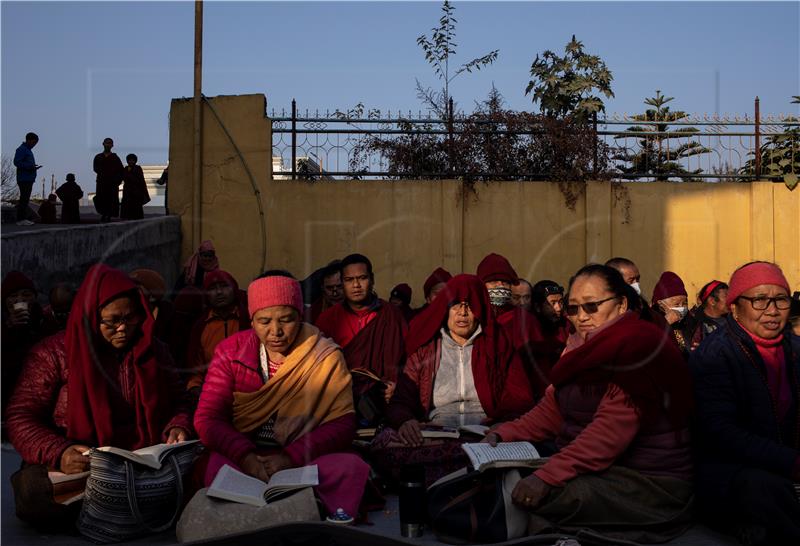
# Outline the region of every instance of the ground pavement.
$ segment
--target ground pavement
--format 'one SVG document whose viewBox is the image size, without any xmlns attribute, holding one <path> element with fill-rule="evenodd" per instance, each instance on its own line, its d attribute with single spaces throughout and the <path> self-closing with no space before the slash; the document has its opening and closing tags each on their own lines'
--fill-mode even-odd
<svg viewBox="0 0 800 546">
<path fill-rule="evenodd" d="M 286 525 L 243 536 L 229 538 L 212 544 L 273 546 L 332 546 L 357 545 L 404 546 L 408 545 L 425 546 L 442 545 L 429 530 L 421 538 L 405 539 L 400 536 L 397 496 L 391 495 L 384 510 L 371 512 L 369 516 L 370 523 L 346 528 L 321 522 Z M 40 533 L 18 520 L 14 513 L 14 506 L 9 477 L 19 467 L 20 457 L 9 444 L 3 444 L 0 461 L 2 502 L 0 513 L 0 541 L 3 546 L 32 545 L 63 546 L 91 546 L 90 542 L 78 536 L 52 535 Z M 701 526 L 696 526 L 684 535 L 668 543 L 667 546 L 735 546 L 736 542 L 721 536 Z M 174 531 L 148 537 L 125 544 L 162 546 L 176 544 Z M 534 536 L 501 543 L 505 546 L 527 546 L 535 544 L 553 544 L 553 540 L 542 541 Z M 570 546 L 578 546 L 576 542 Z"/>
</svg>

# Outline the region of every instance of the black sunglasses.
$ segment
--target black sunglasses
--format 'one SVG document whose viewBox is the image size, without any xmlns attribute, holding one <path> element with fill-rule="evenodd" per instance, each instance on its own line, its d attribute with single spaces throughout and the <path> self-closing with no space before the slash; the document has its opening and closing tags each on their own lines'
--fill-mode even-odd
<svg viewBox="0 0 800 546">
<path fill-rule="evenodd" d="M 619 298 L 621 296 L 612 296 L 601 301 L 592 302 L 588 302 L 580 304 L 569 304 L 565 306 L 565 311 L 568 316 L 572 316 L 577 315 L 579 308 L 582 308 L 585 313 L 589 314 L 593 314 L 597 312 L 600 304 L 615 299 Z"/>
</svg>

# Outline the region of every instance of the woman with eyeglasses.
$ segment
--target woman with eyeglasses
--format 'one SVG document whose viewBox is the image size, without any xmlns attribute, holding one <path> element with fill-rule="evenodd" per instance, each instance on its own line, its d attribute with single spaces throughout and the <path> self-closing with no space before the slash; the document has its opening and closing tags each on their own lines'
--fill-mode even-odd
<svg viewBox="0 0 800 546">
<path fill-rule="evenodd" d="M 692 402 L 689 370 L 676 346 L 668 338 L 664 330 L 628 311 L 628 302 L 637 295 L 616 269 L 592 263 L 579 270 L 570 282 L 565 310 L 576 331 L 568 340 L 566 350 L 551 372 L 551 383 L 541 401 L 520 419 L 499 425 L 483 440 L 493 445 L 500 441 L 554 441 L 559 451 L 542 462 L 536 470 L 516 484 L 511 498 L 518 507 L 531 512 L 529 531 L 536 533 L 554 529 L 570 533 L 587 528 L 613 539 L 624 539 L 639 542 L 664 542 L 682 533 L 690 525 L 691 477 L 692 468 L 688 427 Z"/>
<path fill-rule="evenodd" d="M 26 464 L 13 482 L 19 514 L 21 500 L 30 514 L 36 514 L 36 501 L 42 501 L 41 509 L 52 508 L 52 496 L 48 507 L 45 488 L 37 480 L 47 480 L 45 469 L 71 474 L 88 470 L 89 458 L 82 454 L 91 447 L 112 446 L 133 450 L 165 442 L 171 443 L 191 438 L 193 434 L 191 419 L 182 401 L 182 388 L 176 377 L 168 347 L 153 337 L 154 320 L 144 295 L 126 273 L 98 263 L 89 269 L 73 303 L 66 330 L 43 340 L 31 350 L 8 406 L 8 425 L 11 442 Z"/>
<path fill-rule="evenodd" d="M 697 497 L 701 511 L 708 521 L 736 534 L 744 544 L 800 544 L 800 503 L 796 494 L 800 476 L 800 339 L 786 329 L 791 304 L 789 285 L 780 268 L 769 262 L 752 262 L 737 269 L 730 278 L 727 300 L 730 311 L 723 324 L 693 352 L 689 364 L 694 377 L 694 386 L 697 409 L 696 425 Z"/>
<path fill-rule="evenodd" d="M 425 480 L 429 484 L 451 471 L 464 467 L 467 461 L 460 439 L 424 438 L 423 434 L 437 426 L 450 427 L 455 430 L 460 426 L 486 424 L 518 416 L 533 406 L 533 397 L 526 377 L 493 314 L 488 293 L 482 280 L 474 275 L 462 274 L 452 278 L 429 305 L 413 321 L 406 340 L 407 361 L 387 410 L 388 427 L 372 443 L 372 459 L 383 472 L 397 478 L 401 464 L 424 464 L 426 468 Z"/>
</svg>

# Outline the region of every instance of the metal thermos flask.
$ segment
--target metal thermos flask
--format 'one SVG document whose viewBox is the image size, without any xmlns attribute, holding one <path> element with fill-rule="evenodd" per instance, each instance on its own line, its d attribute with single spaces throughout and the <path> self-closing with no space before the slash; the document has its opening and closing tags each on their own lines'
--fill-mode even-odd
<svg viewBox="0 0 800 546">
<path fill-rule="evenodd" d="M 422 537 L 424 527 L 426 507 L 425 472 L 423 465 L 409 464 L 401 466 L 400 473 L 399 504 L 399 512 L 402 537 Z"/>
</svg>

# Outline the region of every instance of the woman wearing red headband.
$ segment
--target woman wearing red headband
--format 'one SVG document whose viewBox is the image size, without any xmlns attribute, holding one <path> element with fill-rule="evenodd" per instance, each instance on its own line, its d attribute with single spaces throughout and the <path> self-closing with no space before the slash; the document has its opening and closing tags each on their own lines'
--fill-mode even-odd
<svg viewBox="0 0 800 546">
<path fill-rule="evenodd" d="M 800 483 L 800 338 L 785 331 L 791 303 L 788 283 L 778 265 L 766 262 L 753 262 L 738 268 L 730 279 L 727 297 L 730 313 L 721 327 L 691 354 L 690 367 L 693 374 L 697 408 L 696 461 L 696 495 L 702 513 L 710 522 L 738 535 L 744 544 L 800 544 L 800 507 L 792 484 Z"/>
<path fill-rule="evenodd" d="M 299 282 L 285 272 L 268 272 L 250 284 L 248 291 L 248 306 L 252 328 L 232 335 L 218 345 L 205 378 L 194 422 L 203 444 L 212 452 L 205 470 L 205 485 L 209 486 L 224 463 L 266 482 L 279 470 L 307 465 L 318 465 L 319 485 L 314 488 L 324 507 L 332 515 L 339 507 L 352 516 L 357 514 L 369 473 L 369 466 L 349 451 L 356 429 L 352 392 L 352 380 L 340 348 L 312 325 L 303 322 L 303 301 Z"/>
</svg>

